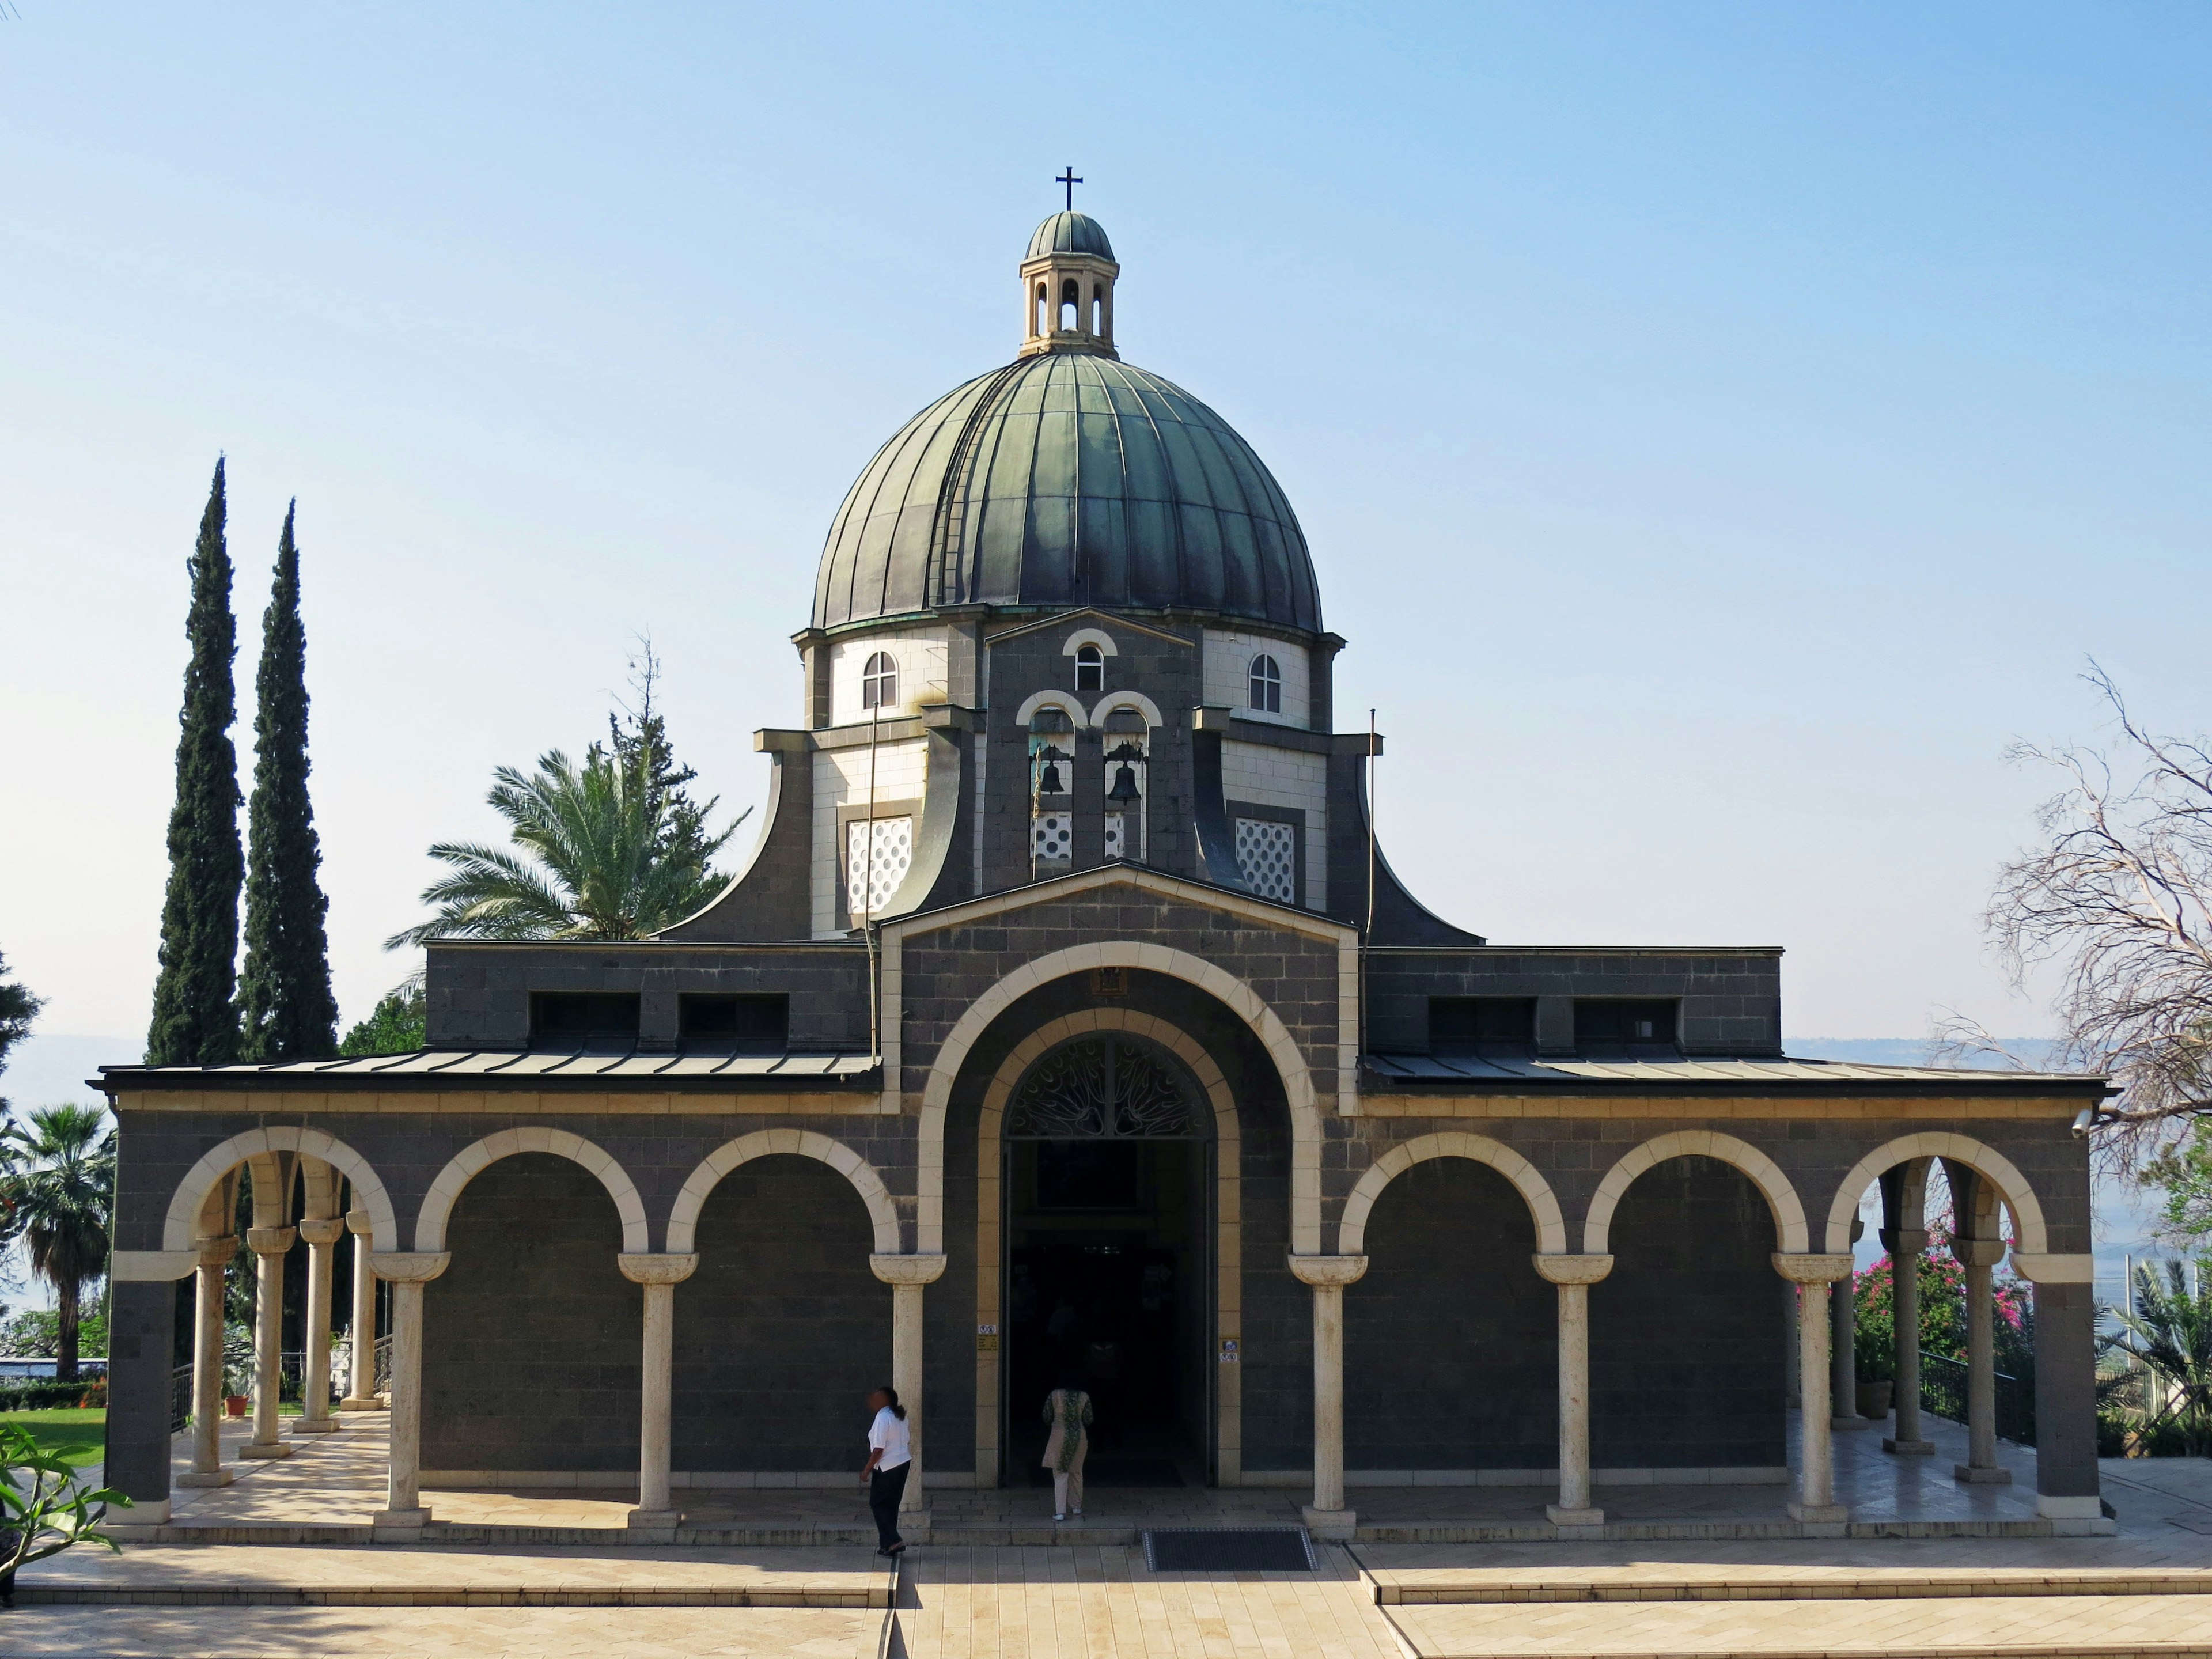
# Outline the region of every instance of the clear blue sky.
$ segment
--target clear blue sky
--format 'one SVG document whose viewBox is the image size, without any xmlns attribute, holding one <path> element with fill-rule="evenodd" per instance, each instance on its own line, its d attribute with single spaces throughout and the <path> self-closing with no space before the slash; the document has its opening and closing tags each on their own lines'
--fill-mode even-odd
<svg viewBox="0 0 2212 1659">
<path fill-rule="evenodd" d="M 1016 345 L 1015 260 L 1070 161 L 1124 260 L 1117 323 L 1127 356 L 1212 402 L 1272 463 L 1313 540 L 1348 726 L 1374 703 L 1390 740 L 1380 812 L 1395 863 L 1441 911 L 1502 941 L 1786 944 L 1788 1030 L 1805 1036 L 1914 1036 L 1949 1005 L 2023 1033 L 2045 1029 L 1986 960 L 1975 915 L 2046 785 L 2000 762 L 2010 738 L 2096 737 L 2099 711 L 2074 675 L 2094 652 L 2159 724 L 2209 724 L 2212 12 L 2187 6 L 784 7 L 130 7 L 17 0 L 0 30 L 9 157 L 0 222 L 0 685 L 10 745 L 0 839 L 0 951 L 52 1002 L 46 1031 L 142 1036 L 154 954 L 183 644 L 184 565 L 216 453 L 228 453 L 246 693 L 278 522 L 298 495 L 334 966 L 349 1019 L 408 968 L 377 942 L 414 918 L 433 837 L 487 833 L 489 769 L 595 735 L 634 630 L 658 641 L 678 744 L 730 804 L 762 792 L 750 730 L 799 716 L 794 656 L 822 536 L 848 483 L 902 418 Z"/>
</svg>

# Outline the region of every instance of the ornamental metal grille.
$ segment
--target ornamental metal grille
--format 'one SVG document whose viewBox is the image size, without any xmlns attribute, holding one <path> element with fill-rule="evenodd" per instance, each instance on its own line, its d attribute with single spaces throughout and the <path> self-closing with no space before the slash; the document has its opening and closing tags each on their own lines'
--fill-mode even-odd
<svg viewBox="0 0 2212 1659">
<path fill-rule="evenodd" d="M 1031 1068 L 1015 1092 L 1004 1133 L 1008 1139 L 1080 1139 L 1102 1138 L 1191 1139 L 1201 1133 L 1194 1091 L 1178 1066 L 1149 1045 L 1115 1036 L 1073 1039 L 1050 1052 Z"/>
<path fill-rule="evenodd" d="M 848 915 L 855 920 L 877 913 L 897 890 L 910 867 L 913 852 L 913 818 L 903 817 L 853 821 L 847 824 L 847 900 Z"/>
<path fill-rule="evenodd" d="M 1239 817 L 1235 822 L 1235 848 L 1240 872 L 1250 890 L 1261 896 L 1290 905 L 1298 903 L 1296 853 L 1296 829 L 1289 823 Z"/>
</svg>

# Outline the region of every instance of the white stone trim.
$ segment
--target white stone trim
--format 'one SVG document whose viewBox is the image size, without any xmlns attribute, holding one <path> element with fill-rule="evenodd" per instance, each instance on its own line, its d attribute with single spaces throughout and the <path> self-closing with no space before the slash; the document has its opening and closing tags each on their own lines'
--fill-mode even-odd
<svg viewBox="0 0 2212 1659">
<path fill-rule="evenodd" d="M 599 1179 L 614 1201 L 623 1228 L 623 1254 L 642 1255 L 650 1252 L 647 1222 L 643 1200 L 630 1176 L 613 1158 L 594 1144 L 567 1130 L 544 1126 L 510 1127 L 484 1137 L 454 1156 L 443 1168 L 425 1196 L 416 1224 L 415 1249 L 419 1252 L 443 1251 L 451 1210 L 471 1178 L 495 1161 L 526 1152 L 562 1156 L 586 1169 Z"/>
<path fill-rule="evenodd" d="M 1985 1144 L 1952 1131 L 1925 1131 L 1892 1139 L 1863 1157 L 1844 1177 L 1830 1207 L 1826 1223 L 1826 1243 L 1831 1252 L 1850 1249 L 1850 1226 L 1866 1190 L 1880 1175 L 1897 1164 L 1922 1158 L 1942 1158 L 1970 1166 L 1997 1188 L 2014 1219 L 2015 1252 L 2042 1255 L 2048 1251 L 2047 1231 L 2040 1205 L 2027 1179 L 2014 1164 Z"/>
<path fill-rule="evenodd" d="M 1013 1090 L 1033 1061 L 1069 1037 L 1102 1030 L 1124 1031 L 1157 1042 L 1188 1065 L 1207 1097 L 1215 1117 L 1215 1158 L 1213 1337 L 1242 1336 L 1241 1127 L 1234 1098 L 1214 1058 L 1188 1034 L 1164 1019 L 1132 1010 L 1109 1007 L 1079 1010 L 1048 1022 L 1022 1039 L 1002 1061 L 986 1090 L 977 1127 L 976 1322 L 1006 1329 L 1001 1303 L 1003 1253 L 1002 1128 L 1004 1113 Z M 978 1350 L 975 1378 L 975 1480 L 981 1486 L 996 1486 L 1002 1454 L 1000 1440 L 1001 1352 Z M 1237 1486 L 1241 1465 L 1241 1366 L 1220 1366 L 1216 1381 L 1216 1469 L 1219 1486 Z"/>
<path fill-rule="evenodd" d="M 1549 1255 L 1567 1255 L 1565 1223 L 1557 1197 L 1539 1170 L 1524 1157 L 1495 1139 L 1470 1133 L 1449 1131 L 1425 1135 L 1390 1147 L 1361 1176 L 1346 1201 L 1339 1224 L 1339 1252 L 1345 1255 L 1358 1255 L 1365 1247 L 1365 1230 L 1371 1207 L 1391 1181 L 1418 1163 L 1449 1157 L 1464 1158 L 1494 1169 L 1513 1185 L 1527 1203 L 1536 1224 L 1538 1253 Z"/>
<path fill-rule="evenodd" d="M 1087 729 L 1091 722 L 1082 702 L 1071 694 L 1056 690 L 1045 690 L 1034 693 L 1020 704 L 1016 714 L 1016 724 L 1025 731 L 1036 713 L 1048 707 L 1060 709 L 1067 714 L 1077 731 Z"/>
<path fill-rule="evenodd" d="M 2049 1254 L 2014 1251 L 2011 1264 L 2021 1276 L 2036 1284 L 2094 1284 L 2094 1259 L 2093 1255 Z"/>
<path fill-rule="evenodd" d="M 1730 1164 L 1753 1182 L 1767 1200 L 1775 1224 L 1779 1252 L 1801 1255 L 1808 1251 L 1808 1231 L 1802 1204 L 1787 1176 L 1769 1156 L 1740 1138 L 1717 1132 L 1690 1129 L 1661 1135 L 1634 1147 L 1610 1169 L 1593 1197 L 1584 1223 L 1583 1254 L 1608 1255 L 1610 1221 L 1619 1202 L 1636 1178 L 1661 1162 L 1681 1156 L 1704 1156 Z"/>
<path fill-rule="evenodd" d="M 875 1252 L 891 1255 L 899 1252 L 899 1226 L 896 1206 L 881 1176 L 862 1156 L 842 1142 L 813 1131 L 787 1128 L 759 1130 L 722 1144 L 696 1166 L 675 1199 L 666 1228 L 667 1252 L 678 1255 L 693 1251 L 696 1224 L 706 1200 L 722 1178 L 744 1163 L 764 1156 L 788 1154 L 814 1158 L 843 1175 L 866 1205 L 872 1224 Z"/>
<path fill-rule="evenodd" d="M 185 1176 L 172 1197 L 164 1222 L 163 1250 L 186 1250 L 191 1247 L 193 1229 L 210 1191 L 230 1170 L 252 1158 L 287 1151 L 316 1158 L 342 1171 L 353 1182 L 361 1204 L 372 1216 L 373 1249 L 396 1249 L 400 1242 L 395 1212 L 385 1187 L 368 1159 L 325 1131 L 285 1125 L 275 1125 L 244 1132 L 221 1143 L 201 1158 Z"/>
<path fill-rule="evenodd" d="M 917 1250 L 928 1254 L 943 1250 L 945 1125 L 952 1087 L 969 1052 L 998 1016 L 1026 992 L 1066 975 L 1102 967 L 1138 968 L 1179 977 L 1208 992 L 1243 1018 L 1266 1048 L 1285 1085 L 1293 1137 L 1291 1244 L 1295 1254 L 1320 1254 L 1320 1114 L 1310 1068 L 1280 1018 L 1243 981 L 1206 959 L 1147 942 L 1103 941 L 1066 948 L 1031 960 L 1010 972 L 969 1006 L 939 1048 L 924 1087 L 919 1141 Z M 896 948 L 900 929 L 888 927 L 883 1021 L 885 1032 L 896 1032 L 900 1020 Z M 885 1088 L 888 1095 L 899 1087 L 895 1040 L 885 1042 Z M 1081 890 L 1079 878 L 1052 884 L 1054 896 Z M 942 914 L 930 920 L 932 927 L 954 925 Z M 1331 925 L 1328 937 L 1345 931 Z"/>
<path fill-rule="evenodd" d="M 190 1249 L 179 1250 L 112 1250 L 107 1274 L 112 1282 L 156 1282 L 178 1280 L 196 1272 L 200 1252 Z"/>
<path fill-rule="evenodd" d="M 1103 726 L 1109 714 L 1122 708 L 1133 709 L 1142 714 L 1150 726 L 1156 729 L 1163 727 L 1166 723 L 1159 708 L 1150 698 L 1133 690 L 1121 690 L 1109 692 L 1097 703 L 1091 711 L 1091 723 Z"/>
<path fill-rule="evenodd" d="M 1094 627 L 1084 627 L 1077 629 L 1071 634 L 1063 647 L 1063 654 L 1073 658 L 1084 645 L 1093 645 L 1099 648 L 1103 655 L 1109 657 L 1118 655 L 1118 648 L 1112 637 L 1103 629 Z"/>
<path fill-rule="evenodd" d="M 1375 1470 L 1347 1470 L 1344 1478 L 1346 1487 L 1475 1486 L 1557 1486 L 1560 1473 L 1556 1468 L 1535 1468 Z M 1791 1473 L 1787 1466 L 1593 1468 L 1590 1478 L 1593 1486 L 1787 1485 Z"/>
</svg>

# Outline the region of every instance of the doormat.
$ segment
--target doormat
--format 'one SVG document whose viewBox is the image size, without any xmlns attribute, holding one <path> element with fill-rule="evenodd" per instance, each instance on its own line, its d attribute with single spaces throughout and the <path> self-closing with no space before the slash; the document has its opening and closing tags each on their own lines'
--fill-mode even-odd
<svg viewBox="0 0 2212 1659">
<path fill-rule="evenodd" d="M 1164 1458 L 1087 1459 L 1083 1474 L 1086 1488 L 1124 1490 L 1135 1489 L 1182 1489 L 1185 1484 L 1172 1461 Z M 1052 1470 L 1033 1467 L 1030 1485 L 1048 1488 L 1052 1486 Z"/>
<path fill-rule="evenodd" d="M 1306 1534 L 1302 1528 L 1194 1528 L 1148 1530 L 1144 1534 L 1147 1566 L 1154 1571 L 1305 1571 L 1316 1569 Z"/>
</svg>

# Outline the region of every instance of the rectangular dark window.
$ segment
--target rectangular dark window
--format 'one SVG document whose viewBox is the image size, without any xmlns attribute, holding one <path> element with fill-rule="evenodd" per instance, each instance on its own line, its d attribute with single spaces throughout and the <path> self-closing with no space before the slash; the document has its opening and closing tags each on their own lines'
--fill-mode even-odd
<svg viewBox="0 0 2212 1659">
<path fill-rule="evenodd" d="M 679 1036 L 686 1049 L 746 1054 L 781 1054 L 788 1048 L 789 996 L 784 993 L 760 994 L 685 994 L 679 996 Z"/>
<path fill-rule="evenodd" d="M 1490 1048 L 1532 1050 L 1535 1038 L 1535 1000 L 1532 998 L 1433 996 L 1429 999 L 1429 1036 L 1431 1051 Z"/>
<path fill-rule="evenodd" d="M 1577 1050 L 1588 1050 L 1593 1047 L 1650 1051 L 1674 1049 L 1677 1034 L 1677 1004 L 1670 1000 L 1577 1000 L 1575 1003 L 1575 1036 Z"/>
<path fill-rule="evenodd" d="M 532 1046 L 561 1046 L 581 1043 L 635 1042 L 640 1029 L 641 995 L 637 993 L 532 992 L 530 998 Z"/>
</svg>

